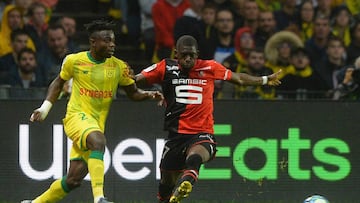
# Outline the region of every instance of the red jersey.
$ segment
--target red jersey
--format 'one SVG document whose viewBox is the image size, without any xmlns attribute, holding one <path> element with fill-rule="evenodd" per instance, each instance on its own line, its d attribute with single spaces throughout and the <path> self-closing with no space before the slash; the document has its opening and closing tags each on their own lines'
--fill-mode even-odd
<svg viewBox="0 0 360 203">
<path fill-rule="evenodd" d="M 230 80 L 232 72 L 220 64 L 213 60 L 197 60 L 193 68 L 188 72 L 181 71 L 181 69 L 176 60 L 169 59 L 165 59 L 145 69 L 141 73 L 146 77 L 148 84 L 161 84 L 163 93 L 167 104 L 165 115 L 164 129 L 170 132 L 183 134 L 214 133 L 213 128 L 214 121 L 213 118 L 213 103 L 214 81 L 217 80 Z"/>
</svg>

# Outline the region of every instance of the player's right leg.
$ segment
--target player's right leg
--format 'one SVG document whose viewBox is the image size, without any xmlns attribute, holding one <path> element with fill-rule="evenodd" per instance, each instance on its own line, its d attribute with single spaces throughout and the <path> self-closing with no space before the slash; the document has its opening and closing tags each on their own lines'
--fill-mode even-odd
<svg viewBox="0 0 360 203">
<path fill-rule="evenodd" d="M 159 185 L 157 197 L 158 197 L 159 203 L 168 203 L 173 192 L 176 182 L 178 178 L 181 173 L 180 171 L 171 171 L 161 170 L 161 179 Z"/>
<path fill-rule="evenodd" d="M 98 121 L 89 115 L 83 113 L 79 114 L 68 115 L 64 120 L 64 129 L 69 138 L 74 141 L 73 148 L 77 148 L 78 152 L 87 163 L 87 167 L 91 180 L 91 185 L 94 199 L 94 203 L 109 203 L 104 196 L 103 192 L 104 182 L 104 166 L 103 159 L 105 148 L 106 140 L 102 130 L 104 130 L 100 125 Z"/>
</svg>

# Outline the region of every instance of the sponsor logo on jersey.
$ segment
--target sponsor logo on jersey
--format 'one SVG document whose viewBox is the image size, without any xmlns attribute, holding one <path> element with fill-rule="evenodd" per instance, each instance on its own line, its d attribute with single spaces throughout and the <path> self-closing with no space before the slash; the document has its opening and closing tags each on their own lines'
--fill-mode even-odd
<svg viewBox="0 0 360 203">
<path fill-rule="evenodd" d="M 111 70 L 106 69 L 108 70 L 105 70 L 107 78 L 108 77 L 109 78 L 114 77 L 115 73 L 115 70 L 111 69 Z"/>
<path fill-rule="evenodd" d="M 172 65 L 174 66 L 166 65 L 166 69 L 169 71 L 175 70 L 179 70 L 179 68 L 180 67 L 176 66 Z"/>
<path fill-rule="evenodd" d="M 84 88 L 80 88 L 80 95 L 88 96 L 94 98 L 112 98 L 113 96 L 112 91 L 106 90 L 91 90 Z"/>
<path fill-rule="evenodd" d="M 207 84 L 207 80 L 199 79 L 192 79 L 181 78 L 177 79 L 172 79 L 172 84 L 177 85 L 187 85 L 191 84 L 198 85 L 205 85 Z"/>
<path fill-rule="evenodd" d="M 180 71 L 172 71 L 172 73 L 178 77 L 179 77 L 179 75 Z"/>
</svg>

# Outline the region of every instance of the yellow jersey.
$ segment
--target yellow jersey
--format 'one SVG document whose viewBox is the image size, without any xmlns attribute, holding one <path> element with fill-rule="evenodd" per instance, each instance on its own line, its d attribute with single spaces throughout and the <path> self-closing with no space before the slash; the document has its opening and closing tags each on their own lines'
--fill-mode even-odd
<svg viewBox="0 0 360 203">
<path fill-rule="evenodd" d="M 93 58 L 92 57 L 89 51 L 85 51 L 69 55 L 64 59 L 61 70 L 60 76 L 64 81 L 73 78 L 72 89 L 71 95 L 67 107 L 66 117 L 69 116 L 81 114 L 89 116 L 98 121 L 99 126 L 103 131 L 112 100 L 116 94 L 118 86 L 127 86 L 133 84 L 134 80 L 129 75 L 129 67 L 125 62 L 113 56 L 111 58 L 107 58 L 102 61 L 98 61 Z"/>
</svg>

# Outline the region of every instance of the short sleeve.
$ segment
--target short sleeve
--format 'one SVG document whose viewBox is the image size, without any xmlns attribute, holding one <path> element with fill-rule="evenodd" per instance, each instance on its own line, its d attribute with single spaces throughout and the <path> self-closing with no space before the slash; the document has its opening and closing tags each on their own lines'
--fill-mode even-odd
<svg viewBox="0 0 360 203">
<path fill-rule="evenodd" d="M 116 60 L 120 68 L 120 76 L 119 83 L 117 83 L 121 86 L 128 86 L 134 83 L 136 83 L 135 82 L 130 75 L 130 70 L 128 64 L 120 60 Z"/>
<path fill-rule="evenodd" d="M 219 63 L 218 63 L 215 61 L 210 61 L 211 65 L 213 68 L 213 73 L 214 79 L 221 80 L 230 80 L 232 76 L 232 71 Z"/>
<path fill-rule="evenodd" d="M 61 67 L 60 76 L 62 79 L 67 81 L 73 77 L 74 60 L 73 54 L 69 54 L 71 55 L 67 55 L 63 60 Z"/>
<path fill-rule="evenodd" d="M 158 63 L 152 65 L 148 67 L 141 71 L 141 75 L 142 73 L 146 79 L 148 84 L 152 84 L 159 83 L 163 80 L 165 72 L 166 63 L 165 60 L 163 60 Z"/>
</svg>

